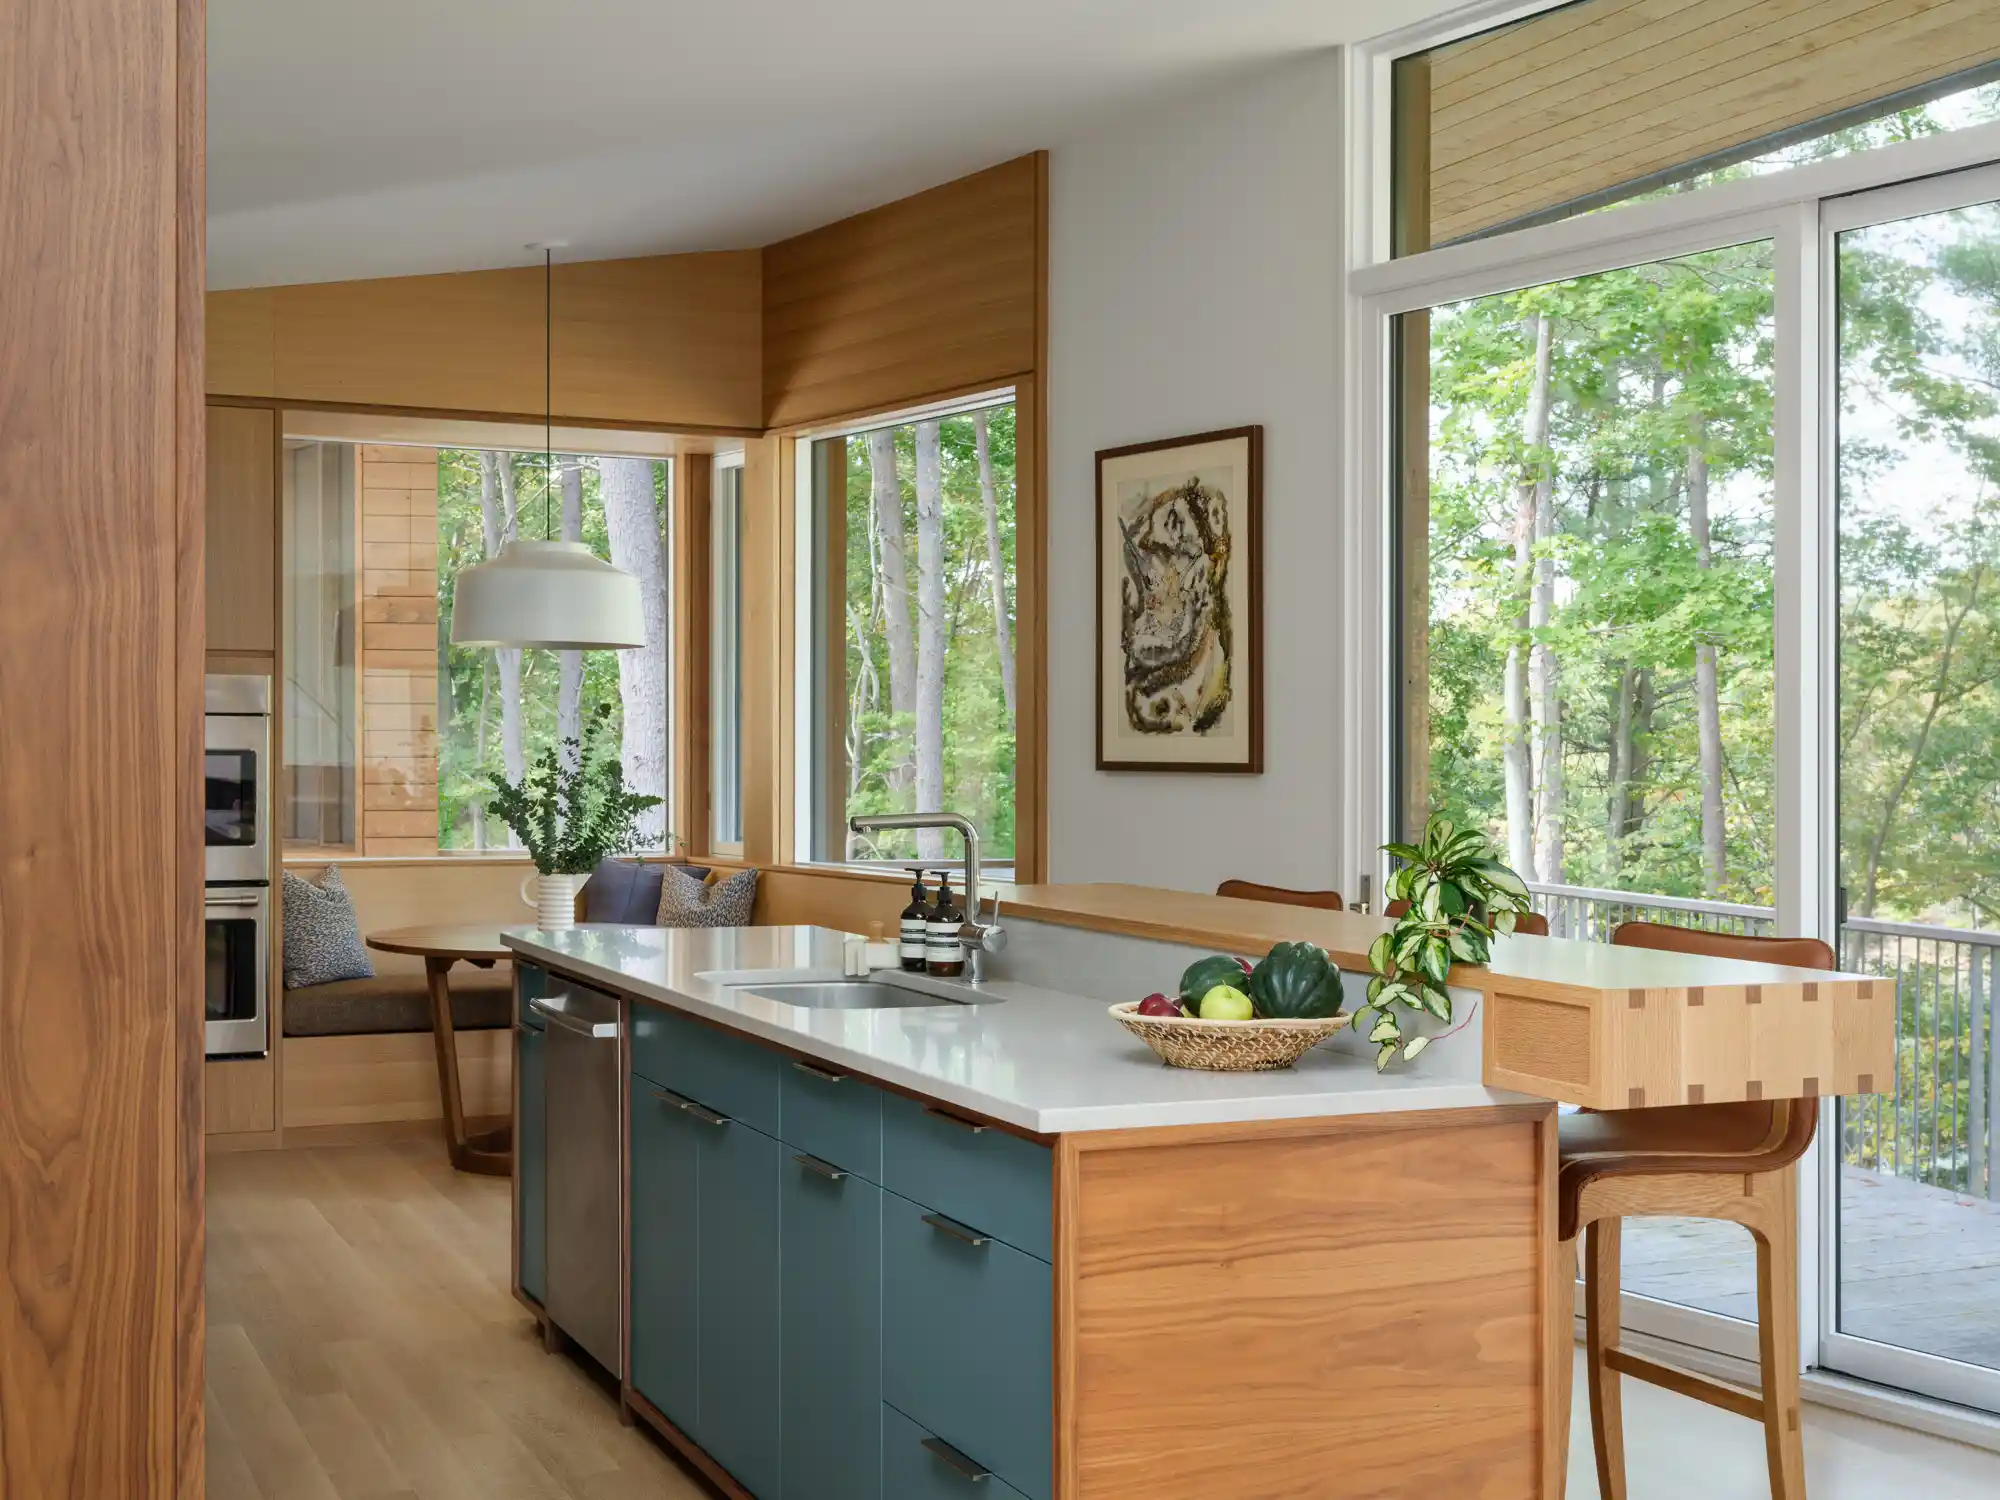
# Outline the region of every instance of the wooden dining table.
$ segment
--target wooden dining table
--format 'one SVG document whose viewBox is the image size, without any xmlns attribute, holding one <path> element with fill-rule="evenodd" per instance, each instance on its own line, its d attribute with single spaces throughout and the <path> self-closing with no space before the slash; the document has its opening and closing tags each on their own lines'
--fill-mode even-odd
<svg viewBox="0 0 2000 1500">
<path fill-rule="evenodd" d="M 430 1002 L 433 1039 L 439 1078 L 444 1135 L 450 1160 L 457 1170 L 482 1175 L 511 1176 L 513 1168 L 513 1122 L 483 1132 L 469 1133 L 466 1122 L 448 980 L 449 971 L 461 961 L 481 969 L 512 960 L 512 952 L 501 944 L 499 926 L 432 925 L 391 929 L 368 934 L 366 946 L 380 952 L 420 957 L 424 963 Z"/>
</svg>

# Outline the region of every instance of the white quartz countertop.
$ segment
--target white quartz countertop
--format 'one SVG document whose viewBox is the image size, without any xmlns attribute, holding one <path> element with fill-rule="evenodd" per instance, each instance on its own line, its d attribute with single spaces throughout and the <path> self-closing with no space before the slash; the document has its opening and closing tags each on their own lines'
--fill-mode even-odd
<svg viewBox="0 0 2000 1500">
<path fill-rule="evenodd" d="M 1482 1085 L 1478 1019 L 1430 1048 L 1419 1060 L 1377 1075 L 1367 1047 L 1344 1032 L 1308 1054 L 1293 1069 L 1261 1073 L 1213 1073 L 1167 1067 L 1109 1016 L 1102 1001 L 1004 980 L 981 986 L 992 1002 L 853 1011 L 802 1008 L 755 994 L 757 982 L 842 978 L 842 934 L 809 926 L 694 929 L 582 926 L 567 931 L 509 930 L 502 940 L 523 957 L 619 992 L 698 1016 L 845 1070 L 1039 1134 L 1457 1108 L 1541 1101 Z"/>
</svg>

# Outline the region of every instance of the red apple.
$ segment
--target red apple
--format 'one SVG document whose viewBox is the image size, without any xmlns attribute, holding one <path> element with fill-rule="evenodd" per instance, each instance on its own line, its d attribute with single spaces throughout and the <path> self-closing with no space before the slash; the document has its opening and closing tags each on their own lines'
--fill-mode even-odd
<svg viewBox="0 0 2000 1500">
<path fill-rule="evenodd" d="M 1145 997 L 1137 1007 L 1137 1014 L 1152 1017 L 1177 1017 L 1183 1014 L 1179 1003 L 1158 992 Z"/>
</svg>

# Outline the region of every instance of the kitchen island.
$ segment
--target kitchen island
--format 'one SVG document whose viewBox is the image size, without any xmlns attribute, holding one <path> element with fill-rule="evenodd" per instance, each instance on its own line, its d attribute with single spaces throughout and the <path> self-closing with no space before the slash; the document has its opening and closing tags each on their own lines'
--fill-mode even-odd
<svg viewBox="0 0 2000 1500">
<path fill-rule="evenodd" d="M 1556 1241 L 1556 1106 L 1546 1097 L 1487 1085 L 1478 970 L 1456 994 L 1472 1023 L 1409 1067 L 1377 1075 L 1361 1043 L 1341 1035 L 1283 1073 L 1209 1074 L 1164 1068 L 1105 1014 L 1104 1003 L 1172 985 L 1193 947 L 1028 900 L 1006 958 L 977 1000 L 857 1010 L 804 1008 L 759 990 L 842 975 L 841 934 L 808 927 L 512 933 L 519 992 L 516 1288 L 548 1330 L 577 1338 L 619 1378 L 622 1400 L 732 1495 L 905 1500 L 980 1494 L 1051 1500 L 1280 1496 L 1540 1497 L 1557 1493 L 1566 1453 L 1573 1266 Z M 1661 995 L 1734 979 L 1777 997 L 1791 974 L 1748 964 L 1694 970 L 1655 970 Z M 1261 953 L 1269 933 L 1231 930 L 1232 912 L 1207 907 L 1198 945 Z M 590 1184 L 576 1162 L 579 1105 L 600 1109 L 588 1161 L 615 1154 L 620 1170 Z M 601 1059 L 580 1102 L 551 1082 L 587 1046 Z M 1619 1007 L 1647 990 L 1618 959 Z M 1352 963 L 1345 929 L 1328 950 Z"/>
</svg>

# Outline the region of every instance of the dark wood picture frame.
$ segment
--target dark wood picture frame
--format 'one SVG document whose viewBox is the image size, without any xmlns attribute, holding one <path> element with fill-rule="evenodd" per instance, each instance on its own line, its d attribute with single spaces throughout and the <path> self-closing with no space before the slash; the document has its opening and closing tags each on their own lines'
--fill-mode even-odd
<svg viewBox="0 0 2000 1500">
<path fill-rule="evenodd" d="M 1095 626 L 1095 722 L 1096 766 L 1099 771 L 1120 771 L 1257 775 L 1264 771 L 1263 674 L 1264 647 L 1262 578 L 1263 426 L 1249 425 L 1100 450 L 1096 453 Z M 1246 567 L 1247 621 L 1232 622 L 1238 642 L 1247 640 L 1248 649 L 1231 662 L 1232 691 L 1239 693 L 1247 724 L 1248 755 L 1243 761 L 1167 760 L 1107 760 L 1105 739 L 1107 630 L 1106 551 L 1109 512 L 1105 478 L 1107 462 L 1145 454 L 1161 453 L 1224 442 L 1242 442 L 1247 447 L 1246 480 L 1244 488 L 1245 536 L 1241 554 L 1232 564 Z"/>
</svg>

